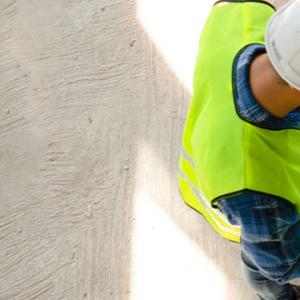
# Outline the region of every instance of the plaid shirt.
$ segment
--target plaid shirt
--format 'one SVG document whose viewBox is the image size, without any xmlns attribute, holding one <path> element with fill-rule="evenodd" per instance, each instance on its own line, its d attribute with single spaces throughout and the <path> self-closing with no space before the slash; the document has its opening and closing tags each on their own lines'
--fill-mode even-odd
<svg viewBox="0 0 300 300">
<path fill-rule="evenodd" d="M 293 205 L 286 200 L 273 196 L 253 191 L 245 191 L 236 195 L 221 199 L 218 205 L 219 209 L 226 215 L 230 223 L 234 225 L 241 225 L 241 236 L 242 258 L 247 256 L 266 278 L 278 281 L 280 283 L 285 283 L 295 278 L 300 277 L 300 215 L 296 213 Z M 235 104 L 237 112 L 242 119 L 255 125 L 270 129 L 280 129 L 295 128 L 300 129 L 300 113 L 296 110 L 290 113 L 284 118 L 279 118 L 271 115 L 262 107 L 258 104 L 251 91 L 249 85 L 249 69 L 251 62 L 255 56 L 260 53 L 265 53 L 265 46 L 256 44 L 248 46 L 245 50 L 241 52 L 235 62 L 233 70 L 233 79 L 236 87 L 235 94 Z"/>
<path fill-rule="evenodd" d="M 287 129 L 291 128 L 300 129 L 300 113 L 296 110 L 292 111 L 284 118 L 279 118 L 271 115 L 261 106 L 257 102 L 252 93 L 249 86 L 249 68 L 254 56 L 266 52 L 265 47 L 261 45 L 250 45 L 241 53 L 236 61 L 234 68 L 234 77 L 236 89 L 235 94 L 235 103 L 239 116 L 246 121 L 258 126 L 270 129 Z"/>
</svg>

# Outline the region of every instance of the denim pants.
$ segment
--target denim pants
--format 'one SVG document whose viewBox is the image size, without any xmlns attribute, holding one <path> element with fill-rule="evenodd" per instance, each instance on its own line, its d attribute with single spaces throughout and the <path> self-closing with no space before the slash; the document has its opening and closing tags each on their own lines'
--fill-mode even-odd
<svg viewBox="0 0 300 300">
<path fill-rule="evenodd" d="M 244 274 L 246 279 L 252 288 L 254 288 L 260 299 L 265 300 L 292 300 L 294 297 L 292 286 L 289 282 L 300 277 L 300 216 L 290 202 L 277 197 L 249 191 L 245 191 L 243 194 L 220 200 L 218 206 L 222 213 L 226 215 L 229 222 L 233 225 L 241 225 L 241 256 Z"/>
</svg>

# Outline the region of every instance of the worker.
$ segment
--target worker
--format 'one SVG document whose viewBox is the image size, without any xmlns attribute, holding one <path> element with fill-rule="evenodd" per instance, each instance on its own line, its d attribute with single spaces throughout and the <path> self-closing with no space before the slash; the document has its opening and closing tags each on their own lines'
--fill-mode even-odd
<svg viewBox="0 0 300 300">
<path fill-rule="evenodd" d="M 291 0 L 276 11 L 270 3 L 259 0 L 225 0 L 214 3 L 202 31 L 194 73 L 194 85 L 192 99 L 184 126 L 182 147 L 179 160 L 178 181 L 182 197 L 187 204 L 202 214 L 213 228 L 225 238 L 240 243 L 242 266 L 246 280 L 254 288 L 259 299 L 270 300 L 279 300 L 300 299 L 300 289 L 297 283 L 300 277 L 300 74 L 300 0 Z"/>
</svg>

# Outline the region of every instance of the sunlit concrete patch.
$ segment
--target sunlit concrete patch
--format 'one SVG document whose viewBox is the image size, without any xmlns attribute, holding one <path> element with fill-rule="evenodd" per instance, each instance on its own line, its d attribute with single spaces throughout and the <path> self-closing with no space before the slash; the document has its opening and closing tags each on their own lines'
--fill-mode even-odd
<svg viewBox="0 0 300 300">
<path fill-rule="evenodd" d="M 192 78 L 195 59 L 198 47 L 198 43 L 201 31 L 207 16 L 212 5 L 213 1 L 204 0 L 138 0 L 138 16 L 142 25 L 173 70 L 189 91 L 192 91 Z"/>
<path fill-rule="evenodd" d="M 226 300 L 226 287 L 228 283 L 222 271 L 219 266 L 215 265 L 213 261 L 205 255 L 200 246 L 191 241 L 188 236 L 175 224 L 168 213 L 161 209 L 153 195 L 151 187 L 149 183 L 149 174 L 156 177 L 157 184 L 163 177 L 166 182 L 169 175 L 168 175 L 162 164 L 151 149 L 151 147 L 145 144 L 141 144 L 138 151 L 133 208 L 134 218 L 132 242 L 131 299 L 134 300 L 151 300 L 155 299 L 159 300 L 166 299 L 178 300 L 187 299 L 191 300 L 208 299 Z"/>
</svg>

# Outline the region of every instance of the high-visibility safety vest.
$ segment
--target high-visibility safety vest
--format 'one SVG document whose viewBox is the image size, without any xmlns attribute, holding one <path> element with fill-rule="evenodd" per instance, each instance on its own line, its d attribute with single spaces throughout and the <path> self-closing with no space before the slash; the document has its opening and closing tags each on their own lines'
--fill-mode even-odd
<svg viewBox="0 0 300 300">
<path fill-rule="evenodd" d="M 280 197 L 293 203 L 300 212 L 300 129 L 288 129 L 274 130 L 260 127 L 242 119 L 236 111 L 234 97 L 235 89 L 233 77 L 233 66 L 236 58 L 246 45 L 255 44 L 264 44 L 264 35 L 266 26 L 275 9 L 268 3 L 260 1 L 220 1 L 212 8 L 201 35 L 199 51 L 194 72 L 194 86 L 193 95 L 184 127 L 182 147 L 179 160 L 178 181 L 181 194 L 187 204 L 202 214 L 214 229 L 225 238 L 236 242 L 240 241 L 240 227 L 231 225 L 226 218 L 216 207 L 216 201 L 223 197 L 237 194 L 246 190 L 255 191 Z"/>
</svg>

